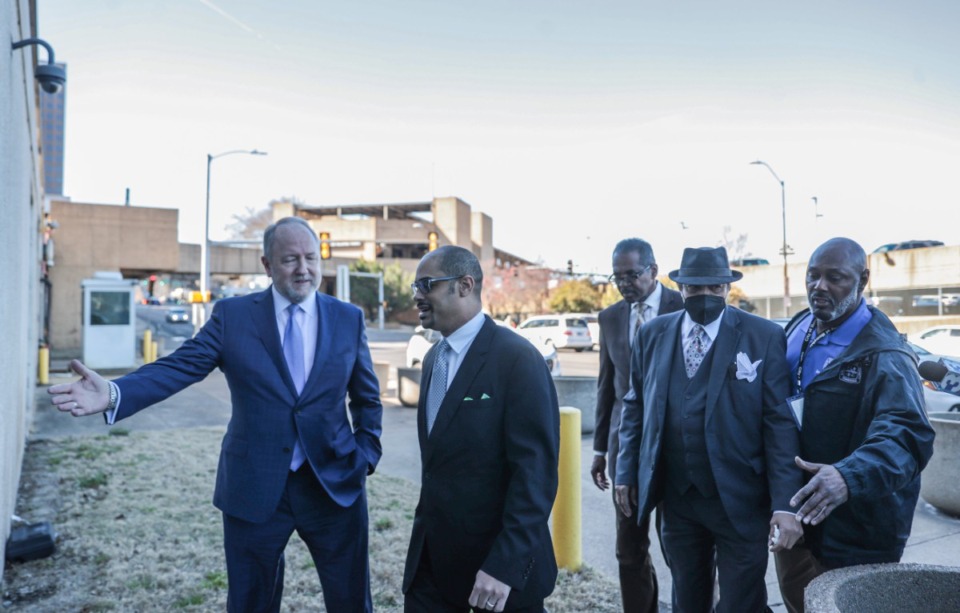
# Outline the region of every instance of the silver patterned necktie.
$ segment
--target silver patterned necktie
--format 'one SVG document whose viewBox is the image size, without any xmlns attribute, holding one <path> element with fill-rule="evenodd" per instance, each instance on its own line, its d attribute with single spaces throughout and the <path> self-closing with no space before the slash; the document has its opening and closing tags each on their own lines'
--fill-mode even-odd
<svg viewBox="0 0 960 613">
<path fill-rule="evenodd" d="M 707 340 L 705 331 L 702 325 L 696 324 L 689 335 L 693 338 L 685 350 L 685 361 L 686 371 L 688 378 L 693 378 L 702 362 L 707 351 Z"/>
<path fill-rule="evenodd" d="M 430 433 L 437 416 L 439 409 L 447 390 L 448 359 L 447 355 L 448 353 L 449 345 L 446 339 L 442 339 L 438 344 L 427 400 L 426 409 L 426 423 L 428 435 Z"/>
</svg>

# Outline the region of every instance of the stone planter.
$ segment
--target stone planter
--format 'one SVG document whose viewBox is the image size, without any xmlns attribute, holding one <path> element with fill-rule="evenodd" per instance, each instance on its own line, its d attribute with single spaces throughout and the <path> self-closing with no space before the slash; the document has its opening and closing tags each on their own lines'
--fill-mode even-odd
<svg viewBox="0 0 960 613">
<path fill-rule="evenodd" d="M 943 412 L 928 414 L 929 419 L 936 433 L 933 456 L 921 476 L 921 496 L 930 504 L 950 514 L 960 515 L 960 489 L 957 485 L 958 475 L 960 475 L 960 414 Z"/>
<path fill-rule="evenodd" d="M 557 393 L 560 407 L 568 406 L 578 408 L 581 413 L 581 428 L 582 434 L 592 434 L 595 428 L 595 415 L 597 395 L 597 377 L 587 376 L 562 376 L 553 378 Z"/>
<path fill-rule="evenodd" d="M 415 368 L 401 367 L 397 369 L 397 377 L 398 397 L 402 405 L 408 407 L 417 407 L 420 393 L 421 368 Z"/>
<path fill-rule="evenodd" d="M 901 613 L 909 611 L 922 611 L 926 613 L 943 613 L 960 611 L 960 568 L 956 567 L 913 564 L 878 564 L 848 567 L 827 572 L 812 581 L 805 591 L 805 610 L 809 613 Z"/>
</svg>

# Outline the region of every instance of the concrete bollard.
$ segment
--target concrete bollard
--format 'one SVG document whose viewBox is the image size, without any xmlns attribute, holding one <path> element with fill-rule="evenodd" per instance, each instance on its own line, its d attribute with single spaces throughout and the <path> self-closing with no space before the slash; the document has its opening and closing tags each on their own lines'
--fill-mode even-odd
<svg viewBox="0 0 960 613">
<path fill-rule="evenodd" d="M 150 359 L 151 363 L 156 361 L 158 357 L 158 341 L 152 341 L 151 344 Z"/>
<path fill-rule="evenodd" d="M 142 342 L 142 351 L 143 361 L 145 364 L 151 362 L 152 338 L 152 331 L 148 329 L 144 331 Z"/>
<path fill-rule="evenodd" d="M 373 365 L 375 373 L 378 379 L 380 396 L 384 396 L 387 394 L 390 369 L 390 364 L 387 362 L 374 362 Z"/>
<path fill-rule="evenodd" d="M 421 368 L 412 368 L 400 367 L 397 369 L 398 387 L 398 397 L 402 405 L 406 407 L 417 407 L 420 393 Z"/>
<path fill-rule="evenodd" d="M 38 378 L 37 383 L 40 385 L 49 385 L 49 371 L 50 367 L 49 352 L 49 348 L 45 345 L 41 345 L 39 349 L 38 364 Z"/>
<path fill-rule="evenodd" d="M 576 572 L 582 567 L 581 502 L 581 412 L 577 408 L 564 406 L 560 410 L 560 433 L 559 482 L 557 495 L 552 513 L 552 535 L 557 566 Z"/>
<path fill-rule="evenodd" d="M 597 399 L 597 376 L 561 376 L 553 378 L 560 406 L 568 406 L 578 408 L 581 412 L 581 426 L 582 434 L 592 434 L 595 428 L 595 410 Z"/>
</svg>

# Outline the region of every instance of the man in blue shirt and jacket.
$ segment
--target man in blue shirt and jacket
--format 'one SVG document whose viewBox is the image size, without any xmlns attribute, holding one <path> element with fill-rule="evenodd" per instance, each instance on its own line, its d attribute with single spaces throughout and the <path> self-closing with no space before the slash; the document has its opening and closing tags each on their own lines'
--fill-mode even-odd
<svg viewBox="0 0 960 613">
<path fill-rule="evenodd" d="M 821 245 L 810 259 L 805 279 L 810 308 L 796 315 L 787 327 L 787 360 L 791 367 L 794 396 L 788 400 L 801 429 L 801 457 L 795 462 L 812 476 L 790 501 L 805 526 L 804 542 L 791 550 L 777 552 L 775 558 L 781 591 L 789 611 L 803 611 L 803 590 L 813 578 L 830 569 L 860 564 L 899 562 L 908 538 L 920 488 L 920 474 L 931 456 L 934 433 L 925 414 L 922 390 L 915 357 L 890 320 L 881 311 L 867 306 L 861 295 L 869 279 L 865 252 L 859 244 L 847 238 L 834 238 Z"/>
</svg>

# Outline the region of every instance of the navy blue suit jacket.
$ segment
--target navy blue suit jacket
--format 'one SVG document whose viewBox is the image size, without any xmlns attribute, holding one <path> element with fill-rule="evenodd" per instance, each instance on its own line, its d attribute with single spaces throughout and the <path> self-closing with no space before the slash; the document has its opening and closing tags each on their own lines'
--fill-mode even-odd
<svg viewBox="0 0 960 613">
<path fill-rule="evenodd" d="M 785 401 L 790 389 L 789 370 L 785 355 L 785 336 L 781 326 L 731 307 L 726 307 L 719 332 L 710 350 L 713 355 L 709 374 L 705 418 L 706 445 L 710 464 L 722 504 L 737 531 L 744 537 L 755 534 L 758 526 L 767 524 L 773 510 L 791 511 L 788 501 L 802 485 L 802 472 L 794 465 L 794 457 L 799 455 L 799 431 Z M 662 499 L 666 468 L 662 464 L 662 433 L 666 417 L 668 391 L 675 352 L 683 352 L 680 331 L 684 310 L 655 318 L 639 329 L 631 364 L 631 383 L 635 394 L 625 396 L 621 422 L 616 484 L 638 486 L 639 518 L 650 512 Z M 737 376 L 736 358 L 742 351 L 752 363 L 761 360 L 752 381 Z"/>
<path fill-rule="evenodd" d="M 380 441 L 382 410 L 378 385 L 367 344 L 362 311 L 356 307 L 317 292 L 319 322 L 314 366 L 298 397 L 284 360 L 271 289 L 256 294 L 217 301 L 211 317 L 196 336 L 183 344 L 176 352 L 115 381 L 122 395 L 116 418 L 120 420 L 205 378 L 216 367 L 225 373 L 231 394 L 232 414 L 221 449 L 213 504 L 227 514 L 253 523 L 267 521 L 278 505 L 288 474 L 294 445 L 299 431 L 302 447 L 322 486 L 339 506 L 350 506 L 362 492 L 367 472 L 375 467 L 382 454 Z M 349 392 L 352 423 L 347 417 L 346 396 Z"/>
</svg>

